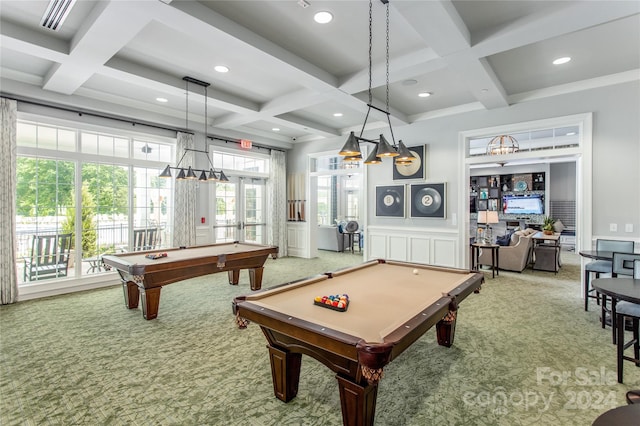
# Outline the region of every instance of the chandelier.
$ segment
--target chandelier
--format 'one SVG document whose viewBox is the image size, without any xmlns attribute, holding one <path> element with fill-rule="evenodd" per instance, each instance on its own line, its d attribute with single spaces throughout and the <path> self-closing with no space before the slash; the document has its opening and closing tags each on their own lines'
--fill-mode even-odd
<svg viewBox="0 0 640 426">
<path fill-rule="evenodd" d="M 208 152 L 207 145 L 207 100 L 208 98 L 207 89 L 210 84 L 206 82 L 187 76 L 182 78 L 186 83 L 186 129 L 189 130 L 189 83 L 191 83 L 204 87 L 204 95 L 205 99 L 204 108 L 204 127 L 205 149 L 201 150 L 189 148 L 184 148 L 184 151 L 176 166 L 167 165 L 159 176 L 162 178 L 172 178 L 171 169 L 179 170 L 176 180 L 192 180 L 196 179 L 203 182 L 214 181 L 227 182 L 229 180 L 222 170 L 216 172 Z M 210 166 L 210 170 L 199 169 L 195 169 L 190 166 L 186 169 L 180 165 L 185 156 L 189 152 L 204 153 Z"/>
<path fill-rule="evenodd" d="M 495 137 L 491 139 L 487 146 L 486 153 L 488 155 L 501 155 L 514 153 L 519 151 L 519 144 L 517 140 L 513 137 L 509 135 L 501 135 Z"/>
<path fill-rule="evenodd" d="M 396 164 L 407 164 L 417 159 L 410 152 L 401 140 L 396 144 L 390 120 L 389 105 L 389 0 L 381 0 L 386 6 L 386 110 L 374 106 L 372 100 L 372 15 L 372 0 L 369 0 L 369 31 L 368 72 L 368 109 L 359 136 L 356 136 L 354 131 L 351 131 L 345 144 L 338 154 L 345 157 L 343 161 L 353 162 L 362 160 L 362 154 L 359 146 L 361 142 L 365 142 L 372 143 L 377 145 L 376 149 L 372 150 L 363 164 L 380 164 L 382 158 L 395 157 Z M 377 140 L 362 137 L 371 109 L 374 109 L 385 114 L 389 126 L 393 147 L 387 140 L 381 133 Z"/>
</svg>

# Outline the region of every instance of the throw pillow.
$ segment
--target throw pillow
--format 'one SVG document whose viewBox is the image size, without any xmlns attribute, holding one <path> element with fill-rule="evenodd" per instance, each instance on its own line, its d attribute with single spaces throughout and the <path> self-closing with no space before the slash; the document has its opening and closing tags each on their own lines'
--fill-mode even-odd
<svg viewBox="0 0 640 426">
<path fill-rule="evenodd" d="M 558 220 L 553 224 L 554 232 L 559 233 L 561 233 L 565 228 L 564 224 L 559 220 Z"/>
<path fill-rule="evenodd" d="M 501 246 L 508 246 L 510 242 L 510 238 L 511 236 L 507 234 L 507 235 L 497 237 L 496 239 L 496 243 Z"/>
</svg>

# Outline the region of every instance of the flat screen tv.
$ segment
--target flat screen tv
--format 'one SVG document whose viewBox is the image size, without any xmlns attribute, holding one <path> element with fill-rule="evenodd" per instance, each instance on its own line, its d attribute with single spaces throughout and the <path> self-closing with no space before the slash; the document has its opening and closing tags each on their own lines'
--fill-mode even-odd
<svg viewBox="0 0 640 426">
<path fill-rule="evenodd" d="M 528 196 L 503 196 L 503 214 L 510 214 L 521 215 L 532 214 L 544 214 L 544 206 L 543 197 L 540 195 L 532 195 Z"/>
</svg>

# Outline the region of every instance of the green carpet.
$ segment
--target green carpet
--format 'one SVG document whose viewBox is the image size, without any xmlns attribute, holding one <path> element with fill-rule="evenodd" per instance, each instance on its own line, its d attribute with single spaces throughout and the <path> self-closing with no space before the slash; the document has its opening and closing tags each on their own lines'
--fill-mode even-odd
<svg viewBox="0 0 640 426">
<path fill-rule="evenodd" d="M 158 319 L 146 322 L 138 310 L 126 310 L 121 286 L 18 303 L 0 308 L 0 425 L 341 425 L 341 416 L 337 383 L 332 371 L 311 358 L 304 355 L 298 396 L 287 405 L 274 397 L 265 338 L 255 323 L 243 331 L 236 328 L 230 302 L 237 295 L 249 293 L 247 272 L 242 271 L 240 286 L 228 286 L 226 274 L 214 274 L 163 287 Z M 486 281 L 480 294 L 471 294 L 460 306 L 454 346 L 450 348 L 438 346 L 432 329 L 387 367 L 378 392 L 376 425 L 590 425 L 600 413 L 625 403 L 625 391 L 640 387 L 640 369 L 626 361 L 624 386 L 616 383 L 615 346 L 611 344 L 611 331 L 600 327 L 597 306 L 585 313 L 581 297 L 579 256 L 563 252 L 564 265 L 558 274 L 527 270 L 521 274 L 504 272 L 494 279 L 485 270 Z M 361 262 L 358 255 L 324 252 L 317 259 L 285 258 L 267 261 L 263 283 L 266 287 Z"/>
</svg>

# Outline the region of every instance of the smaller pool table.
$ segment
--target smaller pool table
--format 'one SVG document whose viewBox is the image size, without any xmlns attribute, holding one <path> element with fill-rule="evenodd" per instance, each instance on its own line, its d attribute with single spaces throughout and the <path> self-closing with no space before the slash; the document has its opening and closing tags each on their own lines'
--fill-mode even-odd
<svg viewBox="0 0 640 426">
<path fill-rule="evenodd" d="M 136 309 L 140 298 L 142 302 L 143 317 L 148 320 L 156 318 L 158 314 L 161 286 L 187 279 L 218 272 L 228 271 L 230 285 L 238 285 L 240 269 L 249 269 L 251 291 L 261 289 L 264 262 L 270 254 L 275 260 L 279 247 L 246 243 L 231 242 L 216 244 L 172 249 L 143 251 L 103 256 L 102 260 L 104 264 L 117 270 L 121 278 L 123 285 L 125 304 L 129 309 Z M 151 260 L 145 256 L 157 253 L 167 253 L 166 257 Z"/>
<path fill-rule="evenodd" d="M 287 402 L 297 395 L 302 353 L 311 356 L 335 372 L 339 387 L 343 421 L 345 425 L 373 425 L 378 383 L 385 367 L 435 324 L 438 344 L 449 347 L 453 342 L 458 303 L 470 294 L 479 290 L 484 278 L 483 274 L 472 271 L 383 260 L 375 260 L 358 266 L 305 279 L 234 299 L 233 308 L 239 328 L 244 328 L 251 320 L 260 326 L 268 342 L 275 397 Z M 347 294 L 349 298 L 348 309 L 342 312 L 313 304 L 315 296 Z"/>
</svg>

